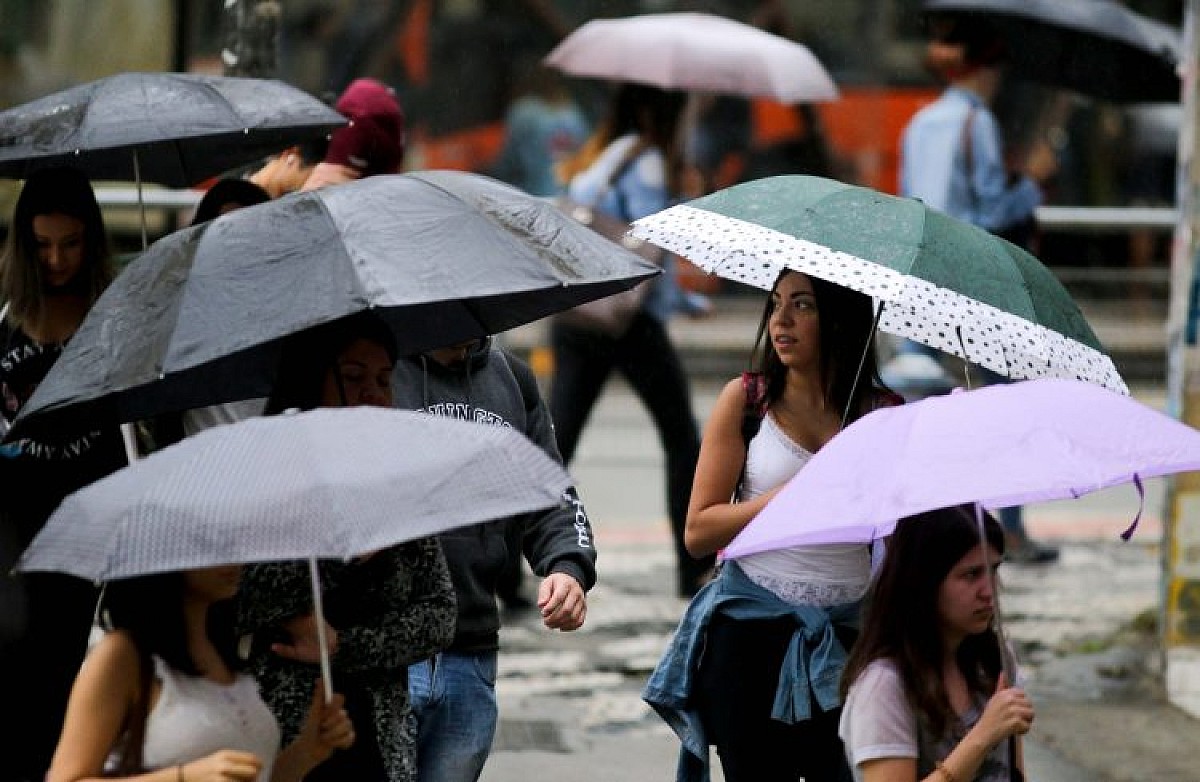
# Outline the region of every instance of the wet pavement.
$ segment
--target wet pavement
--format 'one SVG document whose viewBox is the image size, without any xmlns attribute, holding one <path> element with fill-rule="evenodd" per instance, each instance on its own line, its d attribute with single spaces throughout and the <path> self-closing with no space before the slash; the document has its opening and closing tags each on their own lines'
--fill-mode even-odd
<svg viewBox="0 0 1200 782">
<path fill-rule="evenodd" d="M 581 443 L 573 471 L 592 516 L 599 554 L 600 581 L 590 595 L 587 625 L 573 634 L 550 633 L 532 616 L 512 616 L 503 631 L 498 685 L 501 719 L 495 750 L 484 771 L 483 782 L 514 782 L 531 778 L 673 780 L 678 743 L 667 727 L 640 699 L 640 690 L 687 604 L 674 596 L 674 562 L 664 510 L 661 452 L 648 418 L 624 385 L 615 382 L 606 390 Z M 1138 497 L 1131 487 L 1119 487 L 1074 501 L 1028 507 L 1025 522 L 1034 536 L 1061 545 L 1061 561 L 1050 565 L 1004 565 L 1001 608 L 1039 714 L 1026 748 L 1028 779 L 1055 782 L 1145 780 L 1164 782 L 1200 779 L 1187 749 L 1200 724 L 1163 702 L 1160 658 L 1152 631 L 1160 585 L 1161 482 L 1149 482 L 1142 526 L 1129 544 L 1116 537 L 1138 511 Z M 709 382 L 695 388 L 696 415 L 703 420 L 718 388 Z M 1150 404 L 1161 406 L 1161 393 L 1152 389 L 1138 393 Z"/>
</svg>

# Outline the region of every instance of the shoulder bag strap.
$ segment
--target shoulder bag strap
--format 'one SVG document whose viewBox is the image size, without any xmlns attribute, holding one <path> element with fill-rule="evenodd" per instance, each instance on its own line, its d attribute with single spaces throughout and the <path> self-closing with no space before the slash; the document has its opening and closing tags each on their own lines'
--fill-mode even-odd
<svg viewBox="0 0 1200 782">
<path fill-rule="evenodd" d="M 627 223 L 632 222 L 624 195 L 616 185 L 617 181 L 625 174 L 637 159 L 649 146 L 645 140 L 639 137 L 627 150 L 599 190 L 593 202 L 593 209 L 611 189 L 616 188 L 616 193 L 618 208 L 618 216 Z"/>
<path fill-rule="evenodd" d="M 979 204 L 979 199 L 974 180 L 973 135 L 973 127 L 976 110 L 976 106 L 970 105 L 963 128 L 963 135 L 961 145 L 963 150 L 967 181 L 968 193 L 972 206 L 977 209 Z"/>
</svg>

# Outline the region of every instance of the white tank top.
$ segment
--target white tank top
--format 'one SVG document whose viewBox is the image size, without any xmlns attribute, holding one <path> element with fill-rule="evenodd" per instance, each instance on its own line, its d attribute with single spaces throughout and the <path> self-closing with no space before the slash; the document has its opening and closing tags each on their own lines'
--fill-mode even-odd
<svg viewBox="0 0 1200 782">
<path fill-rule="evenodd" d="M 859 543 L 799 546 L 747 555 L 737 561 L 751 581 L 793 604 L 827 607 L 856 600 L 866 593 L 871 574 L 871 557 L 868 547 Z M 751 499 L 787 481 L 812 458 L 812 454 L 787 436 L 768 412 L 748 447 L 742 493 L 744 499 Z"/>
<path fill-rule="evenodd" d="M 150 770 L 187 763 L 222 749 L 249 751 L 259 757 L 263 764 L 258 782 L 267 782 L 281 742 L 279 726 L 273 714 L 262 698 L 255 679 L 240 673 L 232 684 L 224 685 L 205 678 L 186 675 L 172 669 L 156 656 L 154 660 L 156 676 L 162 683 L 161 693 L 147 719 L 143 752 L 143 766 Z"/>
</svg>

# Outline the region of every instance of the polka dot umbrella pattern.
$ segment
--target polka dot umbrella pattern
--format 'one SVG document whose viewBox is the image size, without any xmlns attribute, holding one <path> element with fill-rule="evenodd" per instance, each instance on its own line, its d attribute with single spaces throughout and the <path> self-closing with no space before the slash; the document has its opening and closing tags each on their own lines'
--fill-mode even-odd
<svg viewBox="0 0 1200 782">
<path fill-rule="evenodd" d="M 636 221 L 630 233 L 680 255 L 709 273 L 769 291 L 781 271 L 789 268 L 871 295 L 882 309 L 878 328 L 960 357 L 1011 378 L 1055 377 L 1087 381 L 1124 394 L 1129 390 L 1075 302 L 1053 273 L 1031 254 L 982 229 L 944 215 L 913 199 L 896 197 L 867 188 L 813 176 L 795 175 L 764 178 L 728 188 Z"/>
</svg>

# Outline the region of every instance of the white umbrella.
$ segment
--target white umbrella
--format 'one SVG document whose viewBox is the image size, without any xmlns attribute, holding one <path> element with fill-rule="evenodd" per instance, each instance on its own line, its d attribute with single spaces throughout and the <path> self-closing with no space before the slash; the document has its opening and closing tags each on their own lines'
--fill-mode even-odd
<svg viewBox="0 0 1200 782">
<path fill-rule="evenodd" d="M 570 75 L 641 83 L 669 89 L 772 98 L 783 103 L 803 103 L 835 100 L 839 94 L 832 78 L 815 56 L 804 45 L 733 20 L 704 13 L 662 13 L 589 21 L 567 36 L 545 59 L 546 63 Z"/>
<path fill-rule="evenodd" d="M 21 557 L 17 570 L 62 572 L 97 581 L 226 564 L 308 559 L 314 581 L 315 613 L 320 614 L 316 558 L 347 558 L 466 525 L 550 507 L 561 501 L 572 481 L 561 466 L 516 430 L 412 412 L 364 406 L 262 417 L 210 429 L 146 457 L 66 497 Z M 331 688 L 327 659 L 321 660 L 327 694 Z"/>
</svg>

